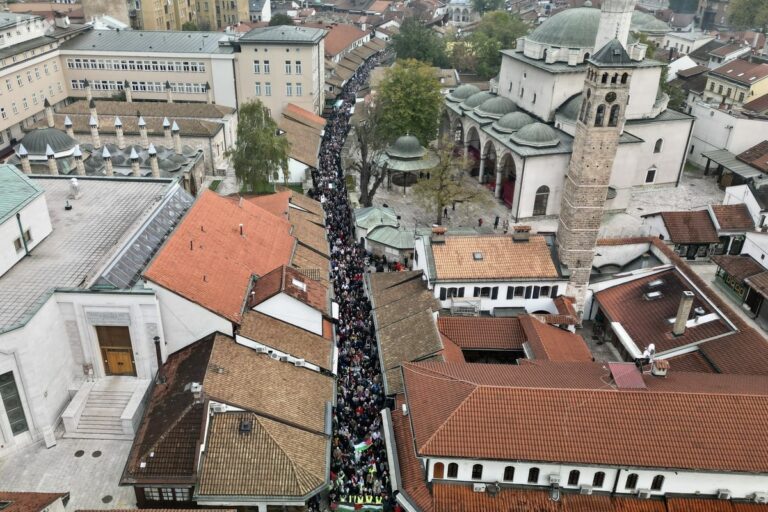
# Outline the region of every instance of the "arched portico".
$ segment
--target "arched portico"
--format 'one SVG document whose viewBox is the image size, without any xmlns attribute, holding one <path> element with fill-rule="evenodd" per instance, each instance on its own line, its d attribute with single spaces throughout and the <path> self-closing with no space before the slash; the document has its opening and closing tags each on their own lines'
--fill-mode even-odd
<svg viewBox="0 0 768 512">
<path fill-rule="evenodd" d="M 481 157 L 481 143 L 479 131 L 476 127 L 472 126 L 467 130 L 464 144 L 465 152 L 465 156 L 467 159 L 467 164 L 470 175 L 477 176 L 479 172 L 480 161 Z"/>
<path fill-rule="evenodd" d="M 517 177 L 516 166 L 513 155 L 507 151 L 501 158 L 498 170 L 498 175 L 501 182 L 496 186 L 500 186 L 500 194 L 496 196 L 501 199 L 508 208 L 512 209 L 514 204 L 515 191 L 517 183 Z"/>
<path fill-rule="evenodd" d="M 484 144 L 478 177 L 478 181 L 483 184 L 488 183 L 492 183 L 495 178 L 495 175 L 497 163 L 497 154 L 495 146 L 491 140 L 487 140 Z"/>
</svg>

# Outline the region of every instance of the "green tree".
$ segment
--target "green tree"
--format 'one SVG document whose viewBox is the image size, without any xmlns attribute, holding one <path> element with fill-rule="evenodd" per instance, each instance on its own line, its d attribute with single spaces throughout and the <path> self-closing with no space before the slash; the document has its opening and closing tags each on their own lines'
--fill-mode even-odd
<svg viewBox="0 0 768 512">
<path fill-rule="evenodd" d="M 475 73 L 476 67 L 476 63 L 474 53 L 468 41 L 457 41 L 451 44 L 450 63 L 452 67 L 460 72 Z"/>
<path fill-rule="evenodd" d="M 268 109 L 258 99 L 246 103 L 240 107 L 236 145 L 227 152 L 242 190 L 246 192 L 251 192 L 262 190 L 269 183 L 270 179 L 276 180 L 280 178 L 280 173 L 288 166 L 288 153 L 290 145 L 288 141 L 284 136 L 279 134 L 277 124 L 271 117 Z"/>
<path fill-rule="evenodd" d="M 293 25 L 293 19 L 285 13 L 277 13 L 271 17 L 269 22 L 269 26 Z"/>
<path fill-rule="evenodd" d="M 666 65 L 661 68 L 661 73 L 659 81 L 659 86 L 662 93 L 665 93 L 669 96 L 668 107 L 675 110 L 679 110 L 682 108 L 686 98 L 685 92 L 680 88 L 667 81 L 666 79 L 668 72 L 668 66 Z"/>
<path fill-rule="evenodd" d="M 472 0 L 472 7 L 474 11 L 483 14 L 490 11 L 494 11 L 498 10 L 502 8 L 504 4 L 504 0 Z"/>
<path fill-rule="evenodd" d="M 655 52 L 657 48 L 655 42 L 651 41 L 647 35 L 647 34 L 640 32 L 633 32 L 633 34 L 637 39 L 641 43 L 647 45 L 646 56 L 648 58 L 653 59 L 655 55 Z"/>
<path fill-rule="evenodd" d="M 198 31 L 199 29 L 196 23 L 191 21 L 188 21 L 182 24 L 182 31 Z"/>
<path fill-rule="evenodd" d="M 768 3 L 764 0 L 732 0 L 729 7 L 729 11 L 728 20 L 730 24 L 737 28 L 743 29 L 756 28 L 764 32 L 768 31 Z"/>
<path fill-rule="evenodd" d="M 454 144 L 452 140 L 444 139 L 440 145 L 438 152 L 438 165 L 430 171 L 430 179 L 421 180 L 413 186 L 413 192 L 417 201 L 428 210 L 434 212 L 436 216 L 436 224 L 441 225 L 443 221 L 443 209 L 457 202 L 472 203 L 483 205 L 490 203 L 489 194 L 475 183 L 471 183 L 469 176 L 462 170 L 463 164 L 462 159 L 458 159 L 454 156 L 453 149 Z"/>
<path fill-rule="evenodd" d="M 426 64 L 412 59 L 398 61 L 386 71 L 376 96 L 377 108 L 381 108 L 378 130 L 379 136 L 387 143 L 394 141 L 397 137 L 407 134 L 414 135 L 425 146 L 436 137 L 439 114 L 442 103 L 442 96 L 440 92 L 440 84 L 433 69 Z"/>
<path fill-rule="evenodd" d="M 479 32 L 472 35 L 472 48 L 475 59 L 475 73 L 484 79 L 489 79 L 495 76 L 499 73 L 502 57 L 500 52 L 502 47 L 500 42 L 482 33 Z"/>
<path fill-rule="evenodd" d="M 504 11 L 494 11 L 485 14 L 478 25 L 473 34 L 483 34 L 499 42 L 502 49 L 511 49 L 515 48 L 517 39 L 527 34 L 529 30 L 529 26 L 516 14 L 509 13 Z"/>
<path fill-rule="evenodd" d="M 443 67 L 447 66 L 448 62 L 445 46 L 445 41 L 439 37 L 437 33 L 425 26 L 415 18 L 406 18 L 400 28 L 399 33 L 392 37 L 393 47 L 398 59 L 414 59 L 422 61 L 434 66 Z"/>
<path fill-rule="evenodd" d="M 386 175 L 386 170 L 380 159 L 386 146 L 385 139 L 380 136 L 379 131 L 381 127 L 380 121 L 382 109 L 380 103 L 364 107 L 365 111 L 365 118 L 354 124 L 354 132 L 357 142 L 358 158 L 349 166 L 359 174 L 359 180 L 360 204 L 364 207 L 372 207 L 372 201 L 379 187 L 383 182 Z"/>
<path fill-rule="evenodd" d="M 528 31 L 528 26 L 516 15 L 501 11 L 493 11 L 485 14 L 476 28 L 468 38 L 463 48 L 456 46 L 460 43 L 454 43 L 452 55 L 452 60 L 455 66 L 463 71 L 471 71 L 486 79 L 496 76 L 500 69 L 502 57 L 500 50 L 515 48 L 517 39 L 525 35 Z M 466 66 L 463 68 L 455 65 L 458 63 Z"/>
</svg>

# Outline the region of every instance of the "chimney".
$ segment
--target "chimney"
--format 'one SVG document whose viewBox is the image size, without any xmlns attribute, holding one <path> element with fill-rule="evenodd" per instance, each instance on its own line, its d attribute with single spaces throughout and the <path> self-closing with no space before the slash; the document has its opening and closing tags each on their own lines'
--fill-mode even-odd
<svg viewBox="0 0 768 512">
<path fill-rule="evenodd" d="M 518 242 L 525 242 L 529 241 L 531 226 L 523 225 L 517 225 L 513 227 L 513 232 L 512 237 L 513 241 Z"/>
<path fill-rule="evenodd" d="M 172 134 L 175 152 L 180 155 L 182 154 L 182 147 L 180 135 L 180 131 L 179 127 L 174 120 L 172 127 Z"/>
<path fill-rule="evenodd" d="M 70 20 L 68 16 L 64 14 L 56 12 L 54 16 L 54 25 L 58 28 L 66 28 L 70 27 Z"/>
<path fill-rule="evenodd" d="M 680 336 L 684 334 L 686 329 L 686 325 L 691 311 L 695 295 L 690 291 L 684 291 L 679 304 L 673 327 L 673 334 L 676 336 Z"/>
<path fill-rule="evenodd" d="M 442 227 L 433 227 L 430 239 L 431 244 L 445 244 L 445 235 L 448 228 Z"/>
<path fill-rule="evenodd" d="M 146 149 L 149 147 L 149 144 L 146 123 L 142 116 L 139 116 L 138 123 L 139 130 L 140 136 L 140 143 L 143 148 Z"/>
<path fill-rule="evenodd" d="M 74 134 L 73 125 L 71 119 L 67 116 L 65 116 L 64 124 L 67 135 L 73 138 L 74 138 Z"/>
<path fill-rule="evenodd" d="M 173 140 L 171 134 L 171 124 L 166 116 L 163 120 L 163 127 L 165 142 L 165 146 L 169 148 L 173 147 Z"/>
<path fill-rule="evenodd" d="M 89 102 L 93 99 L 91 86 L 89 81 L 86 78 L 84 81 L 85 92 L 86 94 L 86 101 L 90 101 Z"/>
<path fill-rule="evenodd" d="M 124 149 L 126 146 L 123 128 L 122 122 L 118 116 L 116 116 L 114 121 L 115 131 L 116 131 L 117 145 L 119 149 Z"/>
<path fill-rule="evenodd" d="M 669 361 L 662 359 L 654 359 L 651 363 L 651 374 L 658 377 L 665 377 L 667 374 L 670 367 Z"/>
<path fill-rule="evenodd" d="M 31 168 L 28 153 L 25 147 L 21 143 L 17 149 L 17 154 L 21 162 L 22 170 L 27 175 L 31 174 Z"/>
<path fill-rule="evenodd" d="M 92 143 L 94 148 L 101 147 L 100 139 L 98 129 L 98 124 L 96 119 L 92 115 L 89 121 L 90 131 L 91 129 Z"/>
<path fill-rule="evenodd" d="M 47 119 L 47 124 L 49 128 L 53 128 L 55 126 L 54 115 L 53 109 L 48 99 L 45 98 L 44 102 L 46 121 Z"/>
<path fill-rule="evenodd" d="M 211 87 L 209 83 L 207 81 L 205 85 L 207 97 L 207 103 L 210 104 L 214 103 L 213 98 L 213 92 Z"/>
<path fill-rule="evenodd" d="M 46 144 L 46 156 L 50 173 L 52 175 L 57 175 L 59 174 L 56 160 L 54 152 L 50 145 Z"/>
<path fill-rule="evenodd" d="M 156 178 L 160 177 L 160 172 L 158 162 L 157 152 L 155 146 L 151 142 L 148 149 L 148 153 L 150 158 L 150 164 L 152 177 Z"/>
<path fill-rule="evenodd" d="M 157 384 L 162 384 L 166 382 L 163 370 L 163 365 L 161 349 L 159 336 L 155 336 L 153 339 L 155 345 L 156 353 L 156 357 L 158 366 L 157 379 Z"/>
<path fill-rule="evenodd" d="M 86 174 L 83 159 L 81 150 L 79 145 L 76 145 L 73 154 L 75 161 L 77 174 L 82 176 Z"/>
<path fill-rule="evenodd" d="M 130 159 L 132 172 L 133 176 L 139 177 L 141 176 L 139 155 L 138 155 L 133 147 L 130 154 Z"/>
<path fill-rule="evenodd" d="M 173 103 L 173 92 L 170 84 L 169 81 L 166 81 L 165 86 L 167 97 L 167 102 L 169 103 Z"/>
<path fill-rule="evenodd" d="M 98 115 L 95 100 L 91 99 L 89 101 L 89 110 L 90 114 L 96 121 L 98 124 Z"/>
<path fill-rule="evenodd" d="M 132 90 L 130 84 L 126 79 L 123 84 L 123 90 L 125 94 L 126 102 L 131 103 L 132 103 Z"/>
<path fill-rule="evenodd" d="M 113 176 L 113 165 L 111 159 L 111 155 L 109 151 L 106 146 L 103 149 L 102 154 L 105 164 L 105 176 Z"/>
</svg>

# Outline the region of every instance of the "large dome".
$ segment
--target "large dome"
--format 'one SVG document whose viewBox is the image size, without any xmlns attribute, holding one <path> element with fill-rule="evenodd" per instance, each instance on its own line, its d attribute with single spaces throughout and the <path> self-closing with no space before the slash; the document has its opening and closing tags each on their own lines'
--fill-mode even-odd
<svg viewBox="0 0 768 512">
<path fill-rule="evenodd" d="M 29 155 L 45 155 L 47 146 L 50 145 L 55 154 L 72 150 L 77 145 L 77 141 L 69 136 L 64 131 L 54 128 L 39 128 L 29 132 L 22 138 L 21 143 L 27 151 Z"/>
<path fill-rule="evenodd" d="M 512 133 L 520 129 L 529 124 L 534 123 L 534 119 L 526 113 L 520 112 L 513 112 L 503 116 L 491 126 L 497 131 L 503 133 Z"/>
<path fill-rule="evenodd" d="M 567 9 L 553 16 L 540 25 L 537 29 L 527 36 L 528 40 L 555 47 L 576 48 L 590 48 L 594 47 L 600 19 L 601 9 L 586 7 L 579 7 Z M 635 10 L 632 16 L 630 32 L 664 33 L 671 30 L 664 23 L 650 15 Z M 630 33 L 630 42 L 635 41 L 634 37 Z"/>
<path fill-rule="evenodd" d="M 462 109 L 467 110 L 471 110 L 480 105 L 489 99 L 496 97 L 492 92 L 485 91 L 474 94 L 463 101 L 460 105 Z"/>
<path fill-rule="evenodd" d="M 672 30 L 667 23 L 647 13 L 635 10 L 632 14 L 631 23 L 631 30 L 651 34 L 664 34 Z"/>
<path fill-rule="evenodd" d="M 387 150 L 387 154 L 391 157 L 407 159 L 416 158 L 421 158 L 426 152 L 416 137 L 411 135 L 406 135 L 398 138 Z"/>
<path fill-rule="evenodd" d="M 470 84 L 465 84 L 458 87 L 449 93 L 447 97 L 450 101 L 460 102 L 477 93 L 481 91 L 477 86 Z"/>
<path fill-rule="evenodd" d="M 516 104 L 511 100 L 505 97 L 497 96 L 487 100 L 477 107 L 475 109 L 475 113 L 482 117 L 488 117 L 497 119 L 508 113 L 514 112 L 517 108 Z"/>
<path fill-rule="evenodd" d="M 550 126 L 540 122 L 536 122 L 522 128 L 510 136 L 510 139 L 517 144 L 534 147 L 551 147 L 559 144 L 559 138 L 556 131 Z"/>
</svg>

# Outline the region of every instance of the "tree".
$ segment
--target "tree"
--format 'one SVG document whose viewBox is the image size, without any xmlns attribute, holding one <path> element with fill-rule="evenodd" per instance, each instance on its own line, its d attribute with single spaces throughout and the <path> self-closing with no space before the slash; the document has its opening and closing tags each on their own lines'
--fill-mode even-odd
<svg viewBox="0 0 768 512">
<path fill-rule="evenodd" d="M 729 11 L 728 20 L 730 24 L 737 28 L 743 29 L 756 28 L 763 32 L 768 31 L 768 3 L 764 0 L 732 0 L 729 7 Z"/>
<path fill-rule="evenodd" d="M 682 108 L 686 98 L 685 92 L 680 88 L 672 84 L 671 81 L 667 81 L 668 70 L 668 66 L 664 65 L 661 69 L 661 73 L 659 81 L 659 86 L 662 92 L 667 94 L 669 96 L 668 107 L 675 110 L 679 110 Z"/>
<path fill-rule="evenodd" d="M 472 48 L 468 42 L 464 41 L 457 41 L 452 43 L 450 56 L 451 66 L 460 72 L 471 73 L 475 73 L 476 67 L 476 63 Z"/>
<path fill-rule="evenodd" d="M 472 50 L 474 55 L 475 73 L 484 79 L 490 79 L 498 74 L 501 66 L 501 54 L 502 46 L 500 42 L 490 37 L 483 33 L 479 32 L 472 35 Z"/>
<path fill-rule="evenodd" d="M 196 31 L 200 30 L 195 22 L 189 21 L 182 23 L 182 31 Z"/>
<path fill-rule="evenodd" d="M 504 4 L 504 0 L 472 0 L 472 6 L 474 11 L 483 14 L 490 11 L 494 11 L 498 10 L 502 8 Z"/>
<path fill-rule="evenodd" d="M 430 171 L 430 179 L 421 180 L 413 186 L 413 192 L 416 200 L 429 210 L 436 213 L 436 224 L 441 225 L 443 220 L 443 209 L 457 202 L 463 202 L 483 204 L 490 202 L 488 193 L 476 184 L 470 183 L 470 177 L 462 170 L 463 160 L 455 158 L 453 150 L 454 143 L 448 137 L 441 142 L 438 152 L 438 165 Z"/>
<path fill-rule="evenodd" d="M 481 78 L 488 79 L 497 75 L 500 69 L 502 57 L 500 50 L 515 48 L 517 39 L 525 35 L 528 31 L 528 26 L 516 15 L 501 11 L 495 11 L 485 14 L 476 28 L 464 44 L 454 43 L 452 50 L 452 62 L 457 69 L 478 74 Z"/>
<path fill-rule="evenodd" d="M 527 34 L 529 30 L 528 25 L 516 14 L 509 13 L 504 11 L 496 11 L 485 14 L 478 25 L 473 34 L 484 34 L 490 38 L 499 42 L 502 49 L 511 49 L 516 47 L 517 39 Z"/>
<path fill-rule="evenodd" d="M 416 59 L 434 66 L 442 67 L 446 67 L 448 63 L 445 47 L 445 41 L 438 36 L 434 31 L 424 25 L 415 18 L 406 18 L 400 28 L 399 33 L 392 37 L 393 47 L 398 59 Z"/>
<path fill-rule="evenodd" d="M 271 17 L 269 22 L 269 26 L 293 25 L 293 19 L 285 13 L 277 13 Z"/>
<path fill-rule="evenodd" d="M 364 207 L 370 207 L 377 190 L 384 180 L 386 173 L 386 167 L 380 164 L 380 158 L 386 146 L 384 139 L 379 135 L 381 112 L 380 103 L 365 107 L 366 118 L 354 125 L 354 132 L 358 143 L 359 159 L 352 164 L 351 168 L 357 171 L 359 175 L 360 204 Z"/>
<path fill-rule="evenodd" d="M 442 103 L 442 96 L 440 92 L 440 84 L 432 68 L 424 63 L 412 59 L 400 60 L 386 71 L 376 96 L 377 108 L 381 108 L 377 130 L 380 137 L 387 143 L 394 141 L 398 137 L 408 134 L 414 135 L 425 146 L 434 139 L 437 133 L 439 114 Z"/>
<path fill-rule="evenodd" d="M 656 43 L 649 38 L 646 33 L 638 32 L 633 32 L 633 35 L 637 38 L 638 42 L 647 45 L 646 56 L 647 58 L 652 59 L 654 58 L 657 47 Z"/>
<path fill-rule="evenodd" d="M 236 178 L 244 191 L 249 192 L 261 190 L 271 179 L 275 180 L 279 179 L 280 172 L 287 168 L 288 160 L 289 142 L 284 136 L 279 134 L 277 124 L 271 117 L 268 109 L 258 99 L 246 103 L 240 107 L 236 145 L 226 152 L 235 170 Z"/>
</svg>

